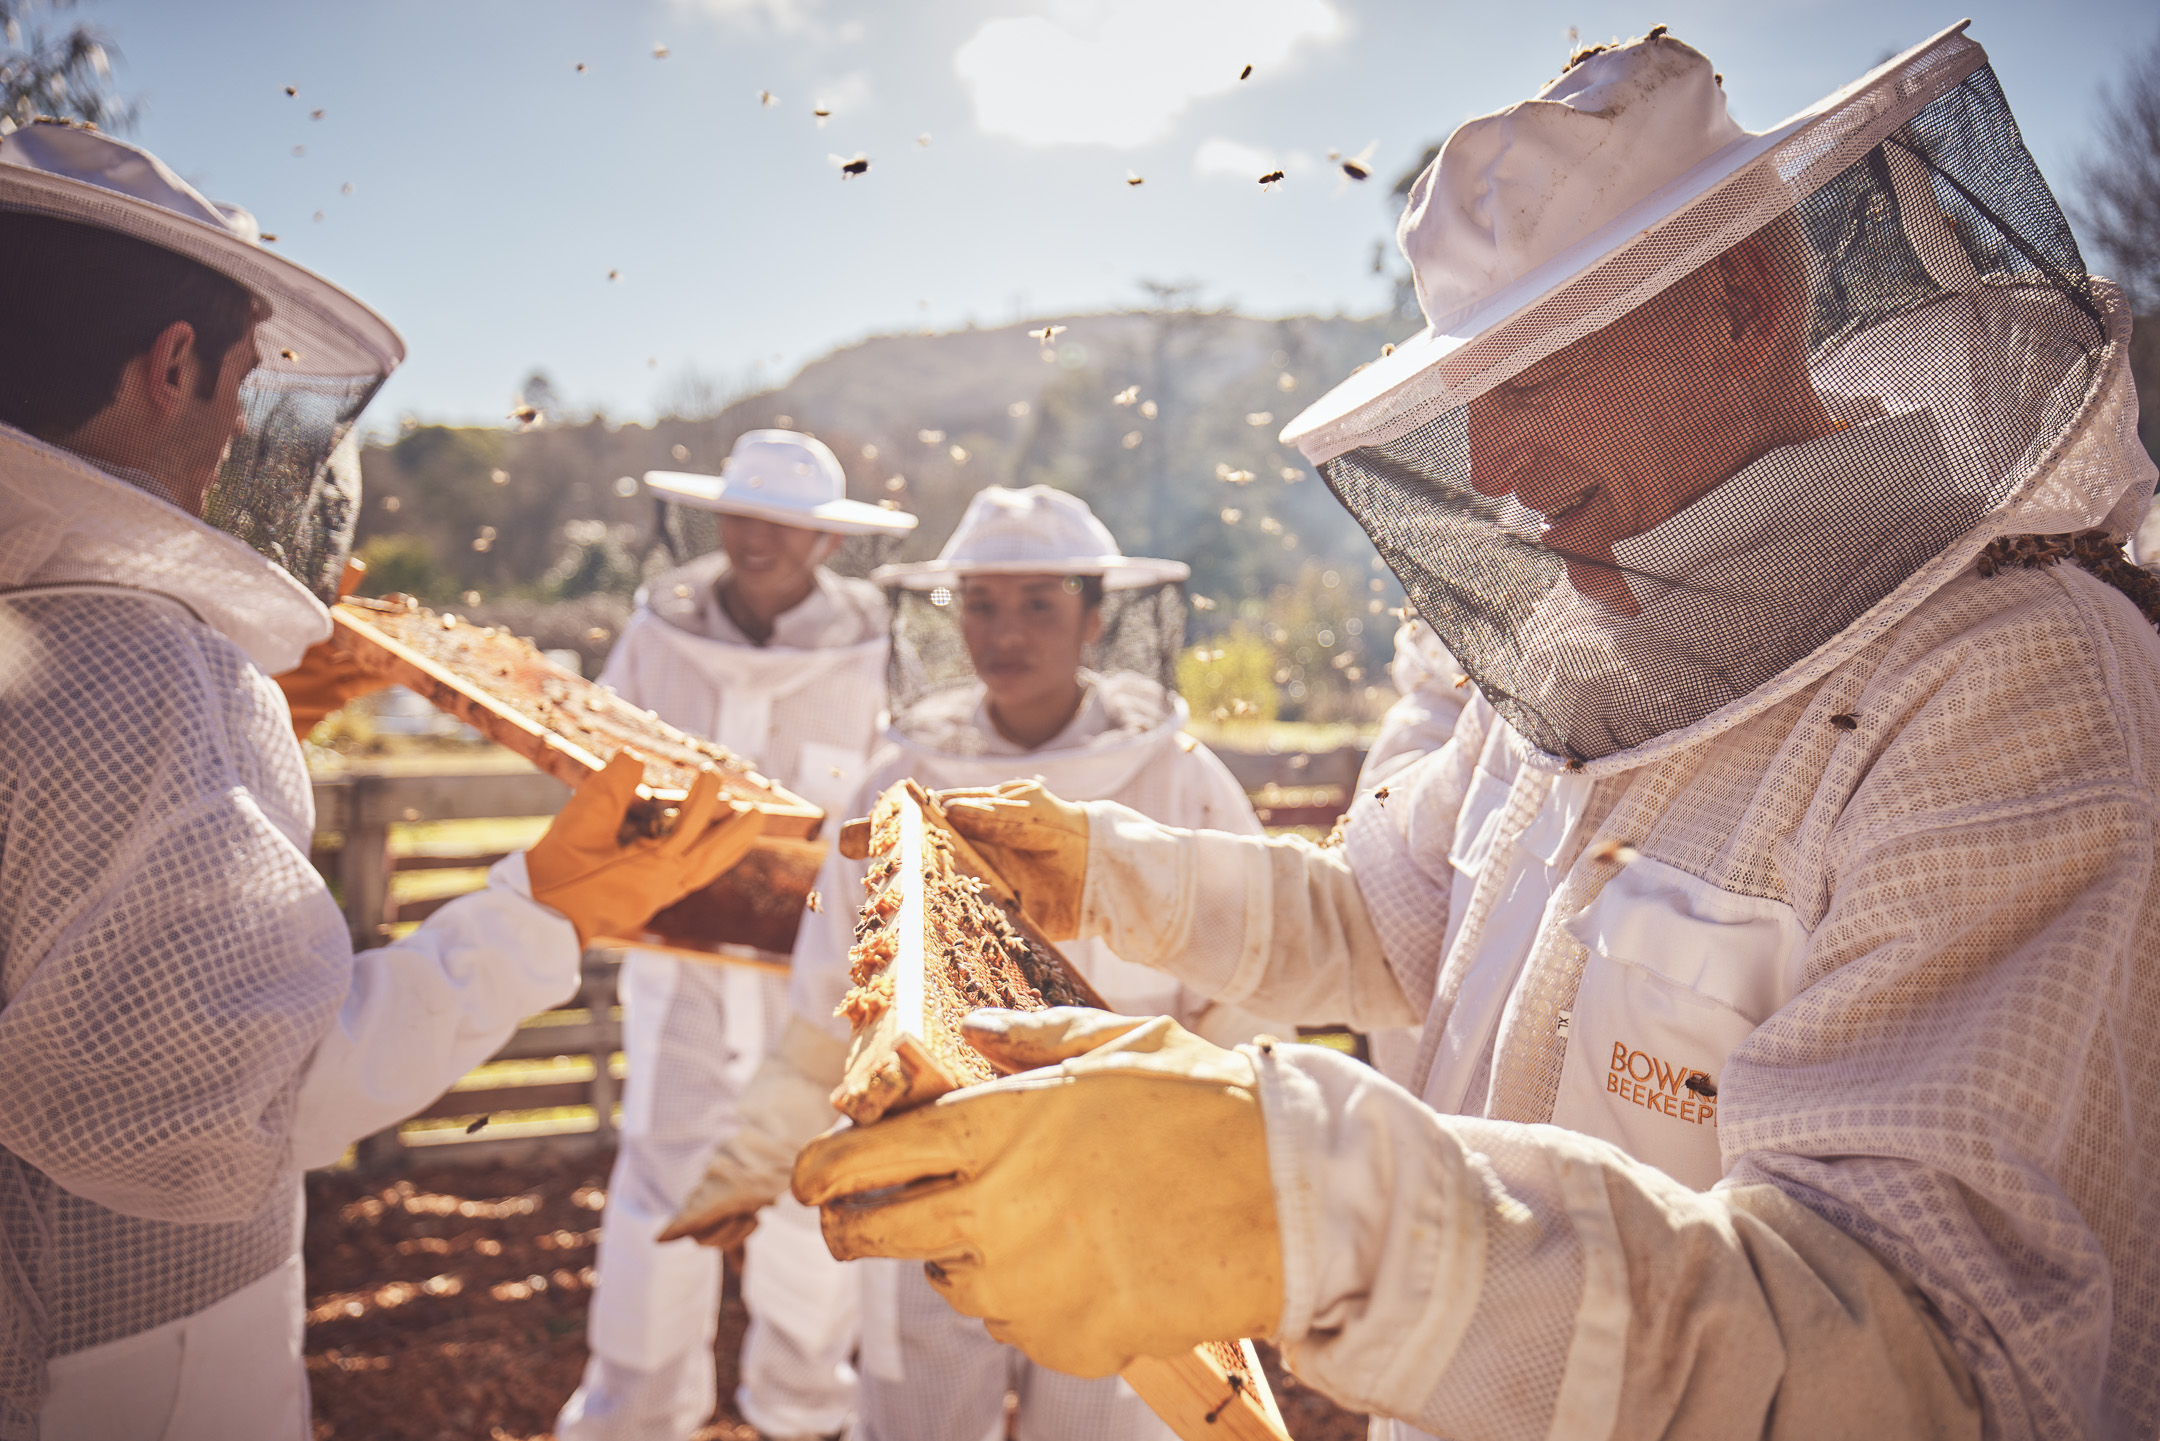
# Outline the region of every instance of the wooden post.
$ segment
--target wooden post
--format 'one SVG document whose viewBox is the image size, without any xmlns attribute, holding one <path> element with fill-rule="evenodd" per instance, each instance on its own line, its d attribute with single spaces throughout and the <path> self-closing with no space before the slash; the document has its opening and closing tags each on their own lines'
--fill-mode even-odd
<svg viewBox="0 0 2160 1441">
<path fill-rule="evenodd" d="M 603 953 L 588 951 L 584 958 L 585 973 L 580 995 L 581 1002 L 590 1013 L 592 1030 L 609 1035 L 608 1016 L 616 1001 L 620 962 Z M 602 1145 L 615 1144 L 617 1130 L 613 1115 L 618 1088 L 610 1070 L 611 1053 L 616 1048 L 613 1041 L 603 1040 L 593 1045 L 592 1055 L 595 1071 L 589 1093 L 589 1102 L 595 1114 L 595 1137 Z"/>
</svg>

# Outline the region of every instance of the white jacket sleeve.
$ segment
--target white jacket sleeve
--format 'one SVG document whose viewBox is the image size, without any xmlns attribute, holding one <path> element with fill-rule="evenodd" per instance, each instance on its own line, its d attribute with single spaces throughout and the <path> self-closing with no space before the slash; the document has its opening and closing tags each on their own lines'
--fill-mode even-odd
<svg viewBox="0 0 2160 1441">
<path fill-rule="evenodd" d="M 349 1143 L 415 1114 L 502 1046 L 524 1017 L 560 1004 L 576 993 L 582 957 L 571 922 L 531 899 L 522 853 L 498 862 L 485 889 L 448 904 L 402 941 L 355 955 L 349 985 L 332 1026 L 316 1047 L 302 1074 L 290 1133 L 295 1165 L 313 1167 L 335 1162 Z"/>
<path fill-rule="evenodd" d="M 1890 1436 L 1979 1437 L 1981 1411 L 1965 1369 L 1919 1293 L 1849 1235 L 1769 1184 L 1696 1193 L 1605 1143 L 1556 1128 L 1441 1116 L 1369 1068 L 1317 1047 L 1255 1047 L 1284 1258 L 1285 1304 L 1278 1336 L 1298 1376 L 1339 1400 L 1461 1441 L 1544 1436 L 1612 1438 Z"/>
<path fill-rule="evenodd" d="M 1121 958 L 1169 971 L 1194 990 L 1244 1009 L 1301 1023 L 1346 1023 L 1359 1029 L 1412 1025 L 1421 1020 L 1391 973 L 1344 853 L 1295 838 L 1272 838 L 1164 826 L 1113 802 L 1091 802 L 1089 853 L 1080 927 L 1082 937 L 1099 937 Z"/>
</svg>

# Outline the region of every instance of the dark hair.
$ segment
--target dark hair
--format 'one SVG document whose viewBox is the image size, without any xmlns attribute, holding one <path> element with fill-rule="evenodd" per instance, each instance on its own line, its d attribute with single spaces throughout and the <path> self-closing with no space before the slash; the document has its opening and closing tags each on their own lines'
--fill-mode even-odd
<svg viewBox="0 0 2160 1441">
<path fill-rule="evenodd" d="M 219 364 L 269 310 L 242 284 L 189 258 L 116 232 L 46 216 L 0 210 L 0 420 L 48 441 L 72 434 L 113 399 L 126 363 L 147 351 L 165 327 L 182 320 L 194 328 L 198 353 L 216 359 L 203 370 L 198 392 L 206 399 L 213 395 Z"/>
</svg>

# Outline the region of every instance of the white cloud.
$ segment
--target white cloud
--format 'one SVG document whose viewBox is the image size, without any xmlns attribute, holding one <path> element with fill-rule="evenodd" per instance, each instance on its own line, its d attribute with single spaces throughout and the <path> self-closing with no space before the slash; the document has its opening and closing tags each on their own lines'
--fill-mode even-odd
<svg viewBox="0 0 2160 1441">
<path fill-rule="evenodd" d="M 672 8 L 677 11 L 735 21 L 765 22 L 777 30 L 793 31 L 807 23 L 819 0 L 671 0 Z"/>
<path fill-rule="evenodd" d="M 1301 48 L 1336 40 L 1345 26 L 1333 0 L 1095 0 L 1061 6 L 1061 20 L 1035 16 L 994 19 L 984 24 L 955 54 L 956 71 L 973 98 L 976 122 L 984 131 L 1039 145 L 1096 144 L 1132 149 L 1160 138 L 1193 101 L 1234 89 L 1243 66 L 1252 65 L 1256 84 L 1287 64 Z"/>
</svg>

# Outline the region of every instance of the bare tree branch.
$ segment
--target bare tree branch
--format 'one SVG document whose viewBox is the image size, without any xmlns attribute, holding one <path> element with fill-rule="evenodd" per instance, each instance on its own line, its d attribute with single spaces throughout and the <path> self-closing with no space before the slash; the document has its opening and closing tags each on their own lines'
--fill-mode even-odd
<svg viewBox="0 0 2160 1441">
<path fill-rule="evenodd" d="M 136 119 L 137 105 L 118 96 L 111 87 L 110 47 L 99 30 L 80 24 L 50 33 L 40 21 L 60 10 L 72 8 L 76 0 L 0 0 L 0 85 L 0 136 L 45 115 L 85 122 L 106 130 L 129 130 Z"/>
<path fill-rule="evenodd" d="M 2160 303 L 2160 35 L 2132 63 L 2120 86 L 2104 85 L 2099 93 L 2103 112 L 2097 144 L 2078 167 L 2077 178 L 2082 195 L 2073 208 L 2073 216 L 2142 312 Z"/>
</svg>

